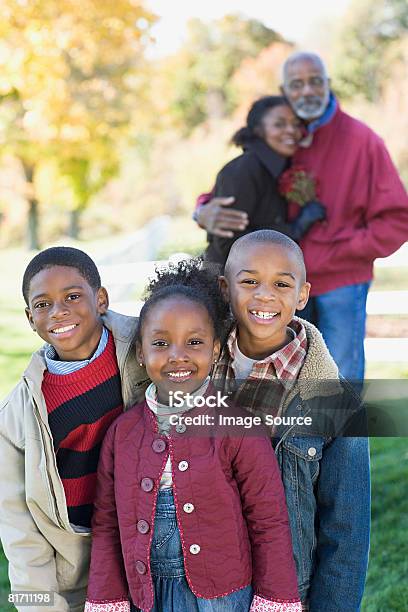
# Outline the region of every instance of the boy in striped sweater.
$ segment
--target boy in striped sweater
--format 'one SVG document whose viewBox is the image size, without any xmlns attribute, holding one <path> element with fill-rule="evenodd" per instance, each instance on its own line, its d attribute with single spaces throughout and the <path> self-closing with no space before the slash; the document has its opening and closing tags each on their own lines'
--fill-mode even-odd
<svg viewBox="0 0 408 612">
<path fill-rule="evenodd" d="M 23 295 L 26 302 L 26 314 L 31 327 L 46 343 L 33 357 L 17 386 L 0 406 L 0 533 L 5 553 L 9 561 L 9 574 L 12 591 L 33 591 L 30 603 L 35 612 L 37 603 L 42 610 L 39 591 L 47 591 L 48 609 L 60 612 L 79 612 L 83 610 L 89 565 L 90 529 L 100 447 L 107 428 L 122 410 L 141 400 L 147 385 L 147 374 L 137 363 L 133 342 L 137 320 L 108 311 L 108 294 L 102 286 L 97 267 L 90 257 L 80 250 L 66 247 L 54 247 L 41 252 L 29 263 L 23 278 Z"/>
</svg>

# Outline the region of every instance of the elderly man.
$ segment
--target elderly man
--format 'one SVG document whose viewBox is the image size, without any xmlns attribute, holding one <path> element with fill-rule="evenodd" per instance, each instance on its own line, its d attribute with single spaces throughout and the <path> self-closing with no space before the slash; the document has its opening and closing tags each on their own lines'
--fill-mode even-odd
<svg viewBox="0 0 408 612">
<path fill-rule="evenodd" d="M 330 81 L 321 58 L 315 54 L 302 52 L 291 55 L 284 64 L 282 90 L 295 112 L 306 123 L 307 135 L 294 157 L 294 163 L 301 164 L 319 180 L 319 199 L 327 206 L 327 223 L 316 225 L 301 241 L 309 280 L 312 286 L 310 302 L 302 315 L 318 326 L 341 372 L 346 378 L 362 381 L 364 377 L 364 344 L 367 294 L 373 275 L 373 263 L 376 258 L 390 255 L 408 240 L 408 197 L 382 140 L 367 126 L 343 112 L 330 88 Z M 245 229 L 248 221 L 245 213 L 229 208 L 233 198 L 214 198 L 204 206 L 205 197 L 200 197 L 196 213 L 196 221 L 208 232 L 231 238 L 234 231 Z"/>
</svg>

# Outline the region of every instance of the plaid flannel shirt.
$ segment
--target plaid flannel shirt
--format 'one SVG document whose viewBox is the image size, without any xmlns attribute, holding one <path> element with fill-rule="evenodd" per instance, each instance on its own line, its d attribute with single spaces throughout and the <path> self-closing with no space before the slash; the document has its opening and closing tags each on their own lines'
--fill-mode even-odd
<svg viewBox="0 0 408 612">
<path fill-rule="evenodd" d="M 285 397 L 296 382 L 307 352 L 307 340 L 305 328 L 298 319 L 293 319 L 288 326 L 294 333 L 294 338 L 285 346 L 264 359 L 255 362 L 251 372 L 246 380 L 236 380 L 233 366 L 234 358 L 234 345 L 237 338 L 237 327 L 232 329 L 218 361 L 214 368 L 212 377 L 216 387 L 230 394 L 234 404 L 257 415 L 270 414 L 277 417 L 281 414 Z"/>
</svg>

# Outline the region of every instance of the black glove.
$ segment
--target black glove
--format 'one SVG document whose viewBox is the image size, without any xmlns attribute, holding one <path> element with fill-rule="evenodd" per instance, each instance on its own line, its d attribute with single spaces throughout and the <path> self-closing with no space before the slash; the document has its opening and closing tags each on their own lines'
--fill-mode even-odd
<svg viewBox="0 0 408 612">
<path fill-rule="evenodd" d="M 310 201 L 303 206 L 299 214 L 294 221 L 290 224 L 293 238 L 297 241 L 301 239 L 316 222 L 324 220 L 326 217 L 326 209 L 324 205 L 317 201 Z"/>
</svg>

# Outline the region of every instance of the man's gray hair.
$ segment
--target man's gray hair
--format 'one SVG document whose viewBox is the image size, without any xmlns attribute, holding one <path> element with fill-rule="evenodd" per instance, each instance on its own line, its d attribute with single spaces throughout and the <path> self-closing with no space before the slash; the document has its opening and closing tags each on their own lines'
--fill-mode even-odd
<svg viewBox="0 0 408 612">
<path fill-rule="evenodd" d="M 318 54 L 311 52 L 300 51 L 292 54 L 287 58 L 282 67 L 282 83 L 285 84 L 287 77 L 288 70 L 292 65 L 297 63 L 301 61 L 307 61 L 313 63 L 321 69 L 322 73 L 325 78 L 328 78 L 327 70 L 325 65 L 322 59 Z"/>
</svg>

